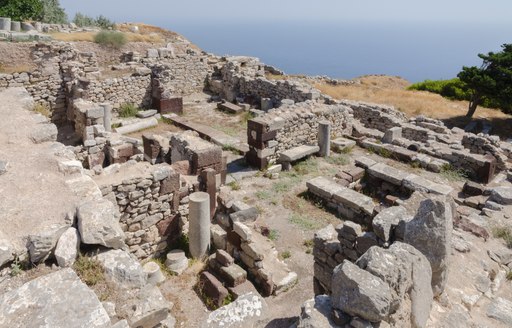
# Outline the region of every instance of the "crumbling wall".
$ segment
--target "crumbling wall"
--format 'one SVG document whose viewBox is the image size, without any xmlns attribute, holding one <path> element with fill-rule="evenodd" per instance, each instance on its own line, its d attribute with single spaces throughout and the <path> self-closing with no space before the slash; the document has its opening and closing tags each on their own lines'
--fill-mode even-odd
<svg viewBox="0 0 512 328">
<path fill-rule="evenodd" d="M 349 101 L 344 100 L 338 103 L 351 108 L 353 112 L 354 118 L 358 119 L 365 127 L 378 130 L 384 132 L 392 127 L 399 126 L 406 122 L 407 118 L 403 113 L 396 110 L 392 107 L 381 105 Z"/>
</svg>

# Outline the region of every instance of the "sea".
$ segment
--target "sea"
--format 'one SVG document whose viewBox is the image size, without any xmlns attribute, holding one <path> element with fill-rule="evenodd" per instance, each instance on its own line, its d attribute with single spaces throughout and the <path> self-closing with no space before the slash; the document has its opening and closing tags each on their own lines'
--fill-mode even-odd
<svg viewBox="0 0 512 328">
<path fill-rule="evenodd" d="M 492 51 L 499 51 L 502 44 L 512 42 L 512 26 L 488 23 L 482 24 L 478 22 L 463 24 L 412 22 L 408 23 L 302 22 L 245 22 L 230 23 L 228 18 L 225 22 L 185 22 L 177 23 L 162 21 L 152 23 L 179 33 L 204 50 L 219 55 L 245 55 L 257 57 L 264 63 L 278 68 L 289 74 L 299 74 L 328 76 L 333 78 L 348 79 L 371 74 L 382 74 L 402 77 L 412 82 L 418 82 L 427 79 L 447 79 L 455 77 L 463 66 L 481 65 L 481 59 L 476 55 Z"/>
</svg>

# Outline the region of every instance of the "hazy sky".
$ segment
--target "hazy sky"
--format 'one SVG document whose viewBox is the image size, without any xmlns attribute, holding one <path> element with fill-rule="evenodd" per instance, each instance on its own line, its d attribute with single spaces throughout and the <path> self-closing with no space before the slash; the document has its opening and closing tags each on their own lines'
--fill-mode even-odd
<svg viewBox="0 0 512 328">
<path fill-rule="evenodd" d="M 426 1 L 408 0 L 282 0 L 182 0 L 178 1 L 168 0 L 60 0 L 61 4 L 72 18 L 77 11 L 93 16 L 102 14 L 118 22 L 129 21 L 136 22 L 140 21 L 157 23 L 173 21 L 182 24 L 187 22 L 196 23 L 206 20 L 227 22 L 240 21 L 262 22 L 267 20 L 318 21 L 324 21 L 356 20 L 362 23 L 371 21 L 390 22 L 434 22 L 438 21 L 454 23 L 471 22 L 475 24 L 490 23 L 497 23 L 511 25 L 512 0 L 430 0 Z"/>
</svg>

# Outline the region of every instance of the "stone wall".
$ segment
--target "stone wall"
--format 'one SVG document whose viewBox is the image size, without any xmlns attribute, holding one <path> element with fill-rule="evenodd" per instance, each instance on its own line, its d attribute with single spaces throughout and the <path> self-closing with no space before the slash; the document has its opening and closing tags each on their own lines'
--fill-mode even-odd
<svg viewBox="0 0 512 328">
<path fill-rule="evenodd" d="M 180 236 L 179 217 L 178 213 L 180 181 L 180 176 L 167 164 L 152 166 L 148 163 L 126 163 L 121 171 L 119 165 L 116 172 L 95 176 L 95 181 L 98 185 L 104 197 L 117 204 L 121 214 L 120 223 L 126 237 L 126 243 L 129 247 L 130 252 L 140 259 L 155 255 L 167 248 L 168 242 Z M 110 171 L 116 170 L 115 166 Z"/>
<path fill-rule="evenodd" d="M 353 112 L 354 118 L 358 119 L 365 127 L 378 130 L 384 132 L 393 127 L 400 126 L 407 121 L 405 114 L 396 110 L 392 107 L 381 105 L 358 102 L 348 101 L 345 100 L 338 103 L 351 108 Z"/>
<path fill-rule="evenodd" d="M 37 67 L 34 71 L 9 74 L 0 74 L 0 90 L 10 87 L 25 87 L 36 103 L 47 106 L 51 111 L 51 116 L 52 122 L 60 123 L 66 120 L 66 91 L 64 83 L 64 76 L 63 67 L 67 61 L 77 59 L 77 51 L 69 44 L 58 42 L 52 42 L 50 43 L 36 43 L 32 48 L 32 58 Z"/>
<path fill-rule="evenodd" d="M 267 114 L 249 121 L 247 130 L 248 142 L 251 150 L 246 154 L 246 158 L 250 164 L 261 169 L 275 162 L 281 152 L 302 145 L 316 145 L 318 142 L 318 127 L 320 121 L 327 121 L 331 122 L 331 134 L 339 136 L 352 133 L 352 122 L 353 118 L 351 109 L 342 105 L 326 105 L 310 101 L 297 104 L 284 106 L 277 109 L 272 110 Z"/>
</svg>

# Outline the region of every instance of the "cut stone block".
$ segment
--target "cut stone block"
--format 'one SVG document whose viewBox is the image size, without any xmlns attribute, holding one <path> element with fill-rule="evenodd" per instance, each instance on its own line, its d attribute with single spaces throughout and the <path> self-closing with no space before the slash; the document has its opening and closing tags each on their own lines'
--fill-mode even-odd
<svg viewBox="0 0 512 328">
<path fill-rule="evenodd" d="M 378 163 L 368 168 L 368 173 L 377 178 L 381 179 L 397 186 L 401 186 L 403 180 L 407 177 L 408 173 L 399 170 L 387 165 L 383 163 Z"/>
<path fill-rule="evenodd" d="M 353 209 L 360 210 L 369 215 L 372 215 L 374 210 L 375 206 L 372 199 L 365 195 L 344 187 L 341 187 L 333 196 L 334 201 L 335 201 Z"/>
<path fill-rule="evenodd" d="M 403 186 L 408 189 L 415 191 L 421 191 L 441 195 L 446 195 L 450 194 L 454 189 L 448 185 L 444 185 L 438 184 L 426 179 L 419 176 L 412 174 L 408 174 L 403 180 Z"/>
<path fill-rule="evenodd" d="M 220 102 L 222 103 L 218 103 L 217 108 L 223 111 L 225 111 L 232 114 L 237 114 L 243 111 L 243 108 L 239 106 L 229 102 Z"/>
<path fill-rule="evenodd" d="M 316 153 L 320 150 L 319 146 L 302 145 L 285 151 L 280 154 L 279 161 L 282 162 L 293 162 L 306 157 L 312 155 Z"/>
</svg>

